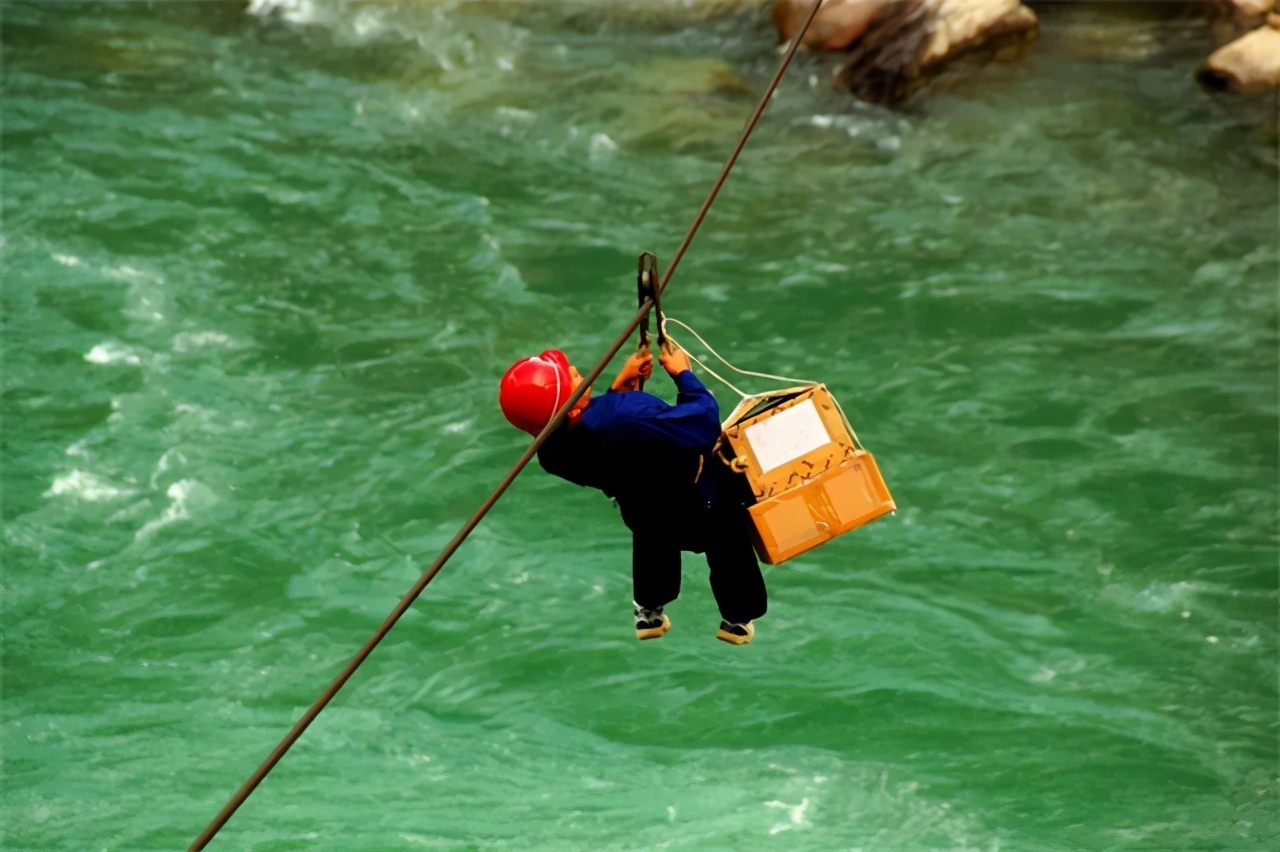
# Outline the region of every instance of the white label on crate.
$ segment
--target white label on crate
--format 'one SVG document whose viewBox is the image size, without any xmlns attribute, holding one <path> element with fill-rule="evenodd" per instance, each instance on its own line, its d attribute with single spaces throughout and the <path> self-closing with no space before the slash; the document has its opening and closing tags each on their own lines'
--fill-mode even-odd
<svg viewBox="0 0 1280 852">
<path fill-rule="evenodd" d="M 744 434 L 763 472 L 767 472 L 831 443 L 831 439 L 812 400 L 807 400 L 784 411 L 746 428 Z"/>
</svg>

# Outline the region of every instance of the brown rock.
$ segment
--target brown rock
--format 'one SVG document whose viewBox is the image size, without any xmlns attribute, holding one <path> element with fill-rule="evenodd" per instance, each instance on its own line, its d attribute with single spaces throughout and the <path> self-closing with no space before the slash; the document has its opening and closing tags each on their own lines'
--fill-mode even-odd
<svg viewBox="0 0 1280 852">
<path fill-rule="evenodd" d="M 848 48 L 851 55 L 835 76 L 863 99 L 884 103 L 897 103 L 919 86 L 925 76 L 966 50 L 1014 35 L 1033 31 L 1038 24 L 1035 14 L 1019 0 L 826 0 L 804 41 L 827 49 Z M 789 38 L 798 30 L 811 6 L 806 0 L 779 0 L 774 7 L 774 20 L 784 38 Z M 812 30 L 822 24 L 816 35 Z"/>
<path fill-rule="evenodd" d="M 845 49 L 864 34 L 877 15 L 887 3 L 883 0 L 824 0 L 802 42 L 803 46 L 828 51 L 839 51 Z M 784 42 L 789 42 L 804 23 L 813 6 L 813 0 L 780 0 L 773 6 L 772 15 L 773 22 Z"/>
<path fill-rule="evenodd" d="M 1250 18 L 1263 15 L 1275 8 L 1276 0 L 1226 0 L 1238 16 Z"/>
<path fill-rule="evenodd" d="M 1266 23 L 1270 14 L 1280 11 L 1277 7 L 1278 0 L 1213 0 L 1224 13 L 1212 20 L 1211 30 L 1218 44 L 1224 44 Z"/>
<path fill-rule="evenodd" d="M 922 70 L 935 65 L 979 43 L 1013 33 L 1034 29 L 1038 22 L 1034 12 L 1017 0 L 937 0 L 933 14 L 935 24 L 932 34 L 925 44 L 919 64 Z"/>
<path fill-rule="evenodd" d="M 1213 53 L 1197 73 L 1198 79 L 1207 86 L 1245 93 L 1263 91 L 1280 87 L 1280 29 L 1264 25 L 1226 45 Z"/>
</svg>

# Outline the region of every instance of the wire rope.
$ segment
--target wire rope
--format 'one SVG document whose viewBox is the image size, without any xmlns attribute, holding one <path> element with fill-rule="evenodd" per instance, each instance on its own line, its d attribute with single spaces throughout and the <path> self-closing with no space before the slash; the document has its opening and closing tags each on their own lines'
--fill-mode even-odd
<svg viewBox="0 0 1280 852">
<path fill-rule="evenodd" d="M 370 638 L 189 847 L 191 851 L 204 849 L 207 845 L 323 710 L 421 594 L 426 587 L 505 492 L 547 439 L 561 424 L 569 412 L 597 379 L 611 360 L 625 344 L 655 303 L 652 297 L 644 303 L 610 347 L 490 494 L 404 596 Z M 665 289 L 774 93 L 823 0 L 816 0 L 807 18 L 792 40 L 776 72 L 747 123 L 736 145 L 668 267 L 657 290 L 659 294 Z"/>
</svg>

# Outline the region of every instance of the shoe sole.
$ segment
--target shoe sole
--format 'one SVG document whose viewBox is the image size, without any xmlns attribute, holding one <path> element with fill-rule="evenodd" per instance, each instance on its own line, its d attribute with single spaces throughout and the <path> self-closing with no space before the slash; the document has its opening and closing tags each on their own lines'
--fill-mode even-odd
<svg viewBox="0 0 1280 852">
<path fill-rule="evenodd" d="M 662 625 L 658 627 L 642 629 L 637 629 L 636 632 L 637 639 L 642 640 L 647 640 L 659 638 L 663 635 L 670 629 L 671 623 L 670 619 L 664 614 L 662 617 L 663 621 Z"/>
<path fill-rule="evenodd" d="M 727 643 L 735 645 L 745 645 L 752 641 L 754 637 L 754 626 L 748 627 L 748 635 L 743 636 L 723 630 L 717 630 L 716 638 Z"/>
</svg>

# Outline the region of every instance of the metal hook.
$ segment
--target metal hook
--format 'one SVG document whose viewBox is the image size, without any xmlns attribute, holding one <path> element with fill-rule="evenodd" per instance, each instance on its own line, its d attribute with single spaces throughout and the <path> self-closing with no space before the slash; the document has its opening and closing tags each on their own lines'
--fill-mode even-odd
<svg viewBox="0 0 1280 852">
<path fill-rule="evenodd" d="M 659 270 L 657 256 L 650 252 L 644 252 L 638 256 L 637 273 L 637 290 L 638 306 L 642 307 L 650 301 L 657 313 L 657 332 L 659 347 L 665 347 L 667 341 L 664 324 L 664 319 L 660 303 Z M 649 334 L 649 323 L 650 311 L 646 311 L 639 325 L 639 351 L 648 351 L 650 347 Z M 638 388 L 643 389 L 644 378 L 638 381 Z"/>
<path fill-rule="evenodd" d="M 657 256 L 650 252 L 639 254 L 637 280 L 638 306 L 642 306 L 651 299 L 658 318 L 658 342 L 660 347 L 666 345 L 666 337 L 660 300 L 660 290 L 659 286 L 660 276 Z M 640 336 L 641 348 L 648 348 L 649 315 L 647 311 L 640 325 Z"/>
</svg>

